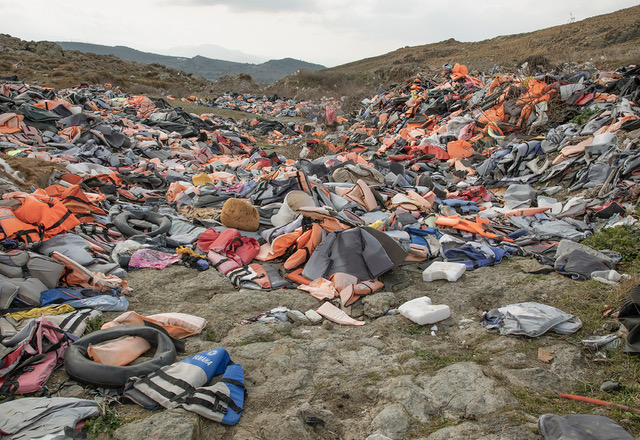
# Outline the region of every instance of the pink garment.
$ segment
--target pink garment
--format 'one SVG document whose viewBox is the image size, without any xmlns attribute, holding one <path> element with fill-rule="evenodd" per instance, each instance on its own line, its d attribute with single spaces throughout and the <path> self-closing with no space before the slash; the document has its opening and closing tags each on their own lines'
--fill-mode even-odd
<svg viewBox="0 0 640 440">
<path fill-rule="evenodd" d="M 328 106 L 326 106 L 326 116 L 327 124 L 329 124 L 329 125 L 335 122 L 336 122 L 337 118 L 335 114 L 335 113 L 334 109 Z"/>
<path fill-rule="evenodd" d="M 326 279 L 322 278 L 317 278 L 308 285 L 301 285 L 297 288 L 301 290 L 307 291 L 318 300 L 332 299 L 338 296 L 338 293 L 332 282 Z"/>
<path fill-rule="evenodd" d="M 340 324 L 349 325 L 363 325 L 366 323 L 363 321 L 359 321 L 354 319 L 349 316 L 343 311 L 339 309 L 330 303 L 326 302 L 315 311 L 324 317 L 332 321 Z"/>
<path fill-rule="evenodd" d="M 472 137 L 473 137 L 475 130 L 475 122 L 472 122 L 462 128 L 459 134 L 458 139 L 468 140 Z"/>
<path fill-rule="evenodd" d="M 336 272 L 333 276 L 333 280 L 336 290 L 340 291 L 347 287 L 347 286 L 352 285 L 358 283 L 358 278 L 352 275 L 346 273 L 340 272 Z"/>
<path fill-rule="evenodd" d="M 144 338 L 135 336 L 131 336 L 96 345 L 90 345 L 87 349 L 88 357 L 97 363 L 114 366 L 122 366 L 127 365 L 135 360 L 144 353 L 151 349 L 150 343 Z"/>
<path fill-rule="evenodd" d="M 221 192 L 236 193 L 240 193 L 244 186 L 244 184 L 239 182 L 232 186 L 225 188 L 218 188 L 217 191 Z"/>
<path fill-rule="evenodd" d="M 255 238 L 245 237 L 236 229 L 229 228 L 220 233 L 211 228 L 209 228 L 201 234 L 197 242 L 198 247 L 205 252 L 212 251 L 218 254 L 223 255 L 238 262 L 240 265 L 247 264 L 257 256 L 260 250 L 260 246 Z"/>
<path fill-rule="evenodd" d="M 137 249 L 131 257 L 129 263 L 129 267 L 134 268 L 148 268 L 163 269 L 168 266 L 180 261 L 181 257 L 176 254 L 171 254 L 151 249 Z"/>
<path fill-rule="evenodd" d="M 234 258 L 228 257 L 222 254 L 213 251 L 209 251 L 207 256 L 212 263 L 213 267 L 214 267 L 223 274 L 225 275 L 231 271 L 239 268 L 243 265 L 241 260 L 236 256 Z"/>
</svg>

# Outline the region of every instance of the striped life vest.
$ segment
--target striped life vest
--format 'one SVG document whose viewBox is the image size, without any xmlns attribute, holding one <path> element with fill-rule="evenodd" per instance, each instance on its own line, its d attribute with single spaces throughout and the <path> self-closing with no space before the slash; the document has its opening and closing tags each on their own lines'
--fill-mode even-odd
<svg viewBox="0 0 640 440">
<path fill-rule="evenodd" d="M 132 377 L 125 386 L 125 396 L 142 406 L 148 409 L 181 407 L 214 421 L 230 425 L 237 424 L 242 413 L 245 395 L 243 368 L 238 364 L 231 362 L 228 352 L 222 348 L 216 348 L 190 357 L 162 368 L 142 378 Z M 221 378 L 213 384 L 204 386 L 221 373 Z"/>
</svg>

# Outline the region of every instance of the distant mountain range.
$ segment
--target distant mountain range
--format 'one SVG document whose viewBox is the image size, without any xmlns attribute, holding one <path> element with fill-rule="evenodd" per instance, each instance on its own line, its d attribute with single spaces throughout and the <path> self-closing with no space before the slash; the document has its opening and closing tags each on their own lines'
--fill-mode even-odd
<svg viewBox="0 0 640 440">
<path fill-rule="evenodd" d="M 230 61 L 240 63 L 246 63 L 259 64 L 268 61 L 269 58 L 252 54 L 248 54 L 238 50 L 231 50 L 221 46 L 212 44 L 199 44 L 201 45 L 180 46 L 167 49 L 162 52 L 166 55 L 181 57 L 189 57 L 202 56 L 207 58 Z"/>
<path fill-rule="evenodd" d="M 213 81 L 225 75 L 248 74 L 258 83 L 271 83 L 279 80 L 301 69 L 314 71 L 325 68 L 324 66 L 290 58 L 286 58 L 278 60 L 271 60 L 260 64 L 242 63 L 217 59 L 213 59 L 198 55 L 191 58 L 156 54 L 137 50 L 124 46 L 109 46 L 77 42 L 56 42 L 65 50 L 73 50 L 85 53 L 92 53 L 100 55 L 113 55 L 119 58 L 149 64 L 155 63 L 187 72 L 201 75 L 207 79 Z"/>
</svg>

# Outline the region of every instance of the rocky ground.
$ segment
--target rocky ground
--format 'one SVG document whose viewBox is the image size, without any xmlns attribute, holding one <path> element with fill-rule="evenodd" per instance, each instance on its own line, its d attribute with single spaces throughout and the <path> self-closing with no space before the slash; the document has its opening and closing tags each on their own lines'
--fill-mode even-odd
<svg viewBox="0 0 640 440">
<path fill-rule="evenodd" d="M 228 350 L 233 361 L 244 366 L 248 396 L 240 423 L 231 427 L 204 420 L 182 410 L 150 412 L 133 405 L 117 405 L 117 411 L 125 422 L 112 436 L 117 439 L 352 439 L 444 439 L 538 439 L 536 420 L 544 412 L 602 413 L 602 408 L 557 398 L 559 393 L 579 392 L 588 383 L 601 383 L 605 378 L 597 358 L 578 342 L 589 335 L 586 328 L 572 336 L 547 335 L 534 339 L 500 335 L 487 331 L 479 322 L 484 310 L 525 300 L 557 305 L 567 299 L 566 293 L 587 289 L 590 283 L 580 283 L 557 274 L 533 275 L 527 273 L 543 267 L 535 259 L 513 257 L 499 265 L 468 272 L 457 282 L 424 282 L 416 263 L 399 269 L 405 280 L 391 292 L 378 292 L 359 301 L 349 311 L 368 323 L 359 327 L 337 325 L 326 321 L 319 325 L 254 323 L 242 325 L 241 321 L 280 306 L 303 311 L 319 307 L 319 301 L 300 289 L 265 292 L 234 289 L 228 279 L 212 269 L 201 273 L 178 265 L 160 271 L 145 269 L 127 274 L 132 290 L 129 309 L 144 314 L 174 311 L 203 316 L 209 321 L 204 333 L 186 340 L 187 356 L 219 346 Z M 386 314 L 406 301 L 427 294 L 435 304 L 449 304 L 452 316 L 432 330 L 430 325 L 420 327 L 399 314 Z M 74 386 L 62 388 L 62 395 L 87 396 L 90 391 Z M 550 362 L 538 358 L 540 348 L 552 351 Z M 604 319 L 590 325 L 590 329 L 614 325 Z M 51 381 L 64 381 L 64 373 L 58 371 Z M 627 421 L 629 417 L 623 413 L 619 417 Z M 104 316 L 110 320 L 116 313 Z M 572 312 L 570 305 L 563 310 Z"/>
</svg>

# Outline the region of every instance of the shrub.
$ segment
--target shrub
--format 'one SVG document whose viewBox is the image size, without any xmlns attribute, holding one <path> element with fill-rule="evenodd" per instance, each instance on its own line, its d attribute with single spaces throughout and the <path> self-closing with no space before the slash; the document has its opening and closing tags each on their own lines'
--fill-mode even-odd
<svg viewBox="0 0 640 440">
<path fill-rule="evenodd" d="M 582 243 L 596 249 L 603 250 L 607 249 L 612 251 L 619 252 L 622 256 L 621 262 L 623 266 L 627 266 L 636 271 L 640 270 L 640 229 L 621 226 L 604 229 L 583 241 Z"/>
<path fill-rule="evenodd" d="M 99 404 L 100 411 L 99 414 L 89 419 L 83 428 L 83 431 L 94 437 L 102 433 L 106 433 L 110 435 L 122 424 L 122 421 L 116 410 L 110 407 L 107 403 Z"/>
</svg>

